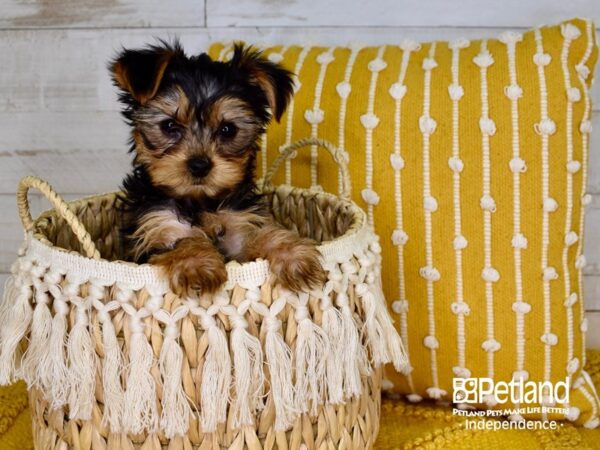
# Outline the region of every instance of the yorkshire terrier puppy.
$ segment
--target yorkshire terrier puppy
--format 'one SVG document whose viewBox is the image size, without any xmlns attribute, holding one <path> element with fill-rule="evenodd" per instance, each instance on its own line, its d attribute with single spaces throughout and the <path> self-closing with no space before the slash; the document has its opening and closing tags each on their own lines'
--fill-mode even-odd
<svg viewBox="0 0 600 450">
<path fill-rule="evenodd" d="M 156 264 L 169 281 L 173 291 L 180 295 L 215 292 L 227 279 L 225 264 L 229 259 L 243 262 L 261 258 L 269 261 L 271 271 L 285 288 L 297 291 L 315 287 L 326 280 L 314 242 L 280 226 L 271 217 L 268 206 L 254 184 L 254 171 L 259 139 L 272 117 L 280 119 L 293 92 L 293 83 L 289 72 L 265 59 L 255 50 L 237 44 L 230 62 L 215 62 L 206 54 L 188 57 L 178 43 L 161 43 L 138 50 L 124 50 L 110 65 L 113 80 L 121 92 L 120 100 L 124 107 L 123 114 L 132 130 L 133 171 L 124 179 L 124 225 L 122 229 L 126 252 L 133 261 Z"/>
</svg>

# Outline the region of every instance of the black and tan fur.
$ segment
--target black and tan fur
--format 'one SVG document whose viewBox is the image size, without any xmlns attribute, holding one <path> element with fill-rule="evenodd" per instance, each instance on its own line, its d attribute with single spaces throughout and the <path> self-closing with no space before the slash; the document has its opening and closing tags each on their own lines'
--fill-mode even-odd
<svg viewBox="0 0 600 450">
<path fill-rule="evenodd" d="M 120 101 L 125 105 L 124 115 L 132 129 L 133 172 L 124 179 L 124 243 L 132 260 L 157 264 L 168 278 L 174 291 L 184 296 L 194 292 L 211 293 L 218 289 L 227 278 L 225 264 L 227 260 L 248 261 L 258 258 L 268 259 L 272 271 L 286 288 L 297 290 L 315 286 L 325 279 L 314 242 L 301 238 L 275 223 L 253 181 L 258 141 L 272 117 L 279 120 L 292 94 L 291 73 L 266 60 L 257 51 L 237 45 L 230 62 L 215 62 L 205 54 L 187 57 L 178 43 L 162 43 L 140 50 L 124 50 L 110 65 L 115 84 L 121 89 Z"/>
</svg>

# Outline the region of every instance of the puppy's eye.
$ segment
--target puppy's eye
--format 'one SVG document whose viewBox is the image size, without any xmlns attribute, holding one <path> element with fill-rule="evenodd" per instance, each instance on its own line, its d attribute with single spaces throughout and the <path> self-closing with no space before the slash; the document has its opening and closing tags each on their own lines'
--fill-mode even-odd
<svg viewBox="0 0 600 450">
<path fill-rule="evenodd" d="M 218 129 L 219 136 L 226 139 L 230 139 L 234 137 L 236 135 L 237 131 L 237 127 L 232 123 L 228 122 L 225 122 L 220 125 L 219 131 Z"/>
<path fill-rule="evenodd" d="M 179 138 L 181 135 L 181 127 L 173 119 L 167 119 L 160 122 L 160 127 L 162 132 L 167 136 L 174 138 Z"/>
</svg>

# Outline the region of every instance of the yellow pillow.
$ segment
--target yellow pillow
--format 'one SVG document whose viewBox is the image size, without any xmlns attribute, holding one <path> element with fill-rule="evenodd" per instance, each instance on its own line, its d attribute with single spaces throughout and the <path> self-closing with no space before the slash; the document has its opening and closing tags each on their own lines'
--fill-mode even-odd
<svg viewBox="0 0 600 450">
<path fill-rule="evenodd" d="M 383 243 L 384 290 L 411 359 L 411 367 L 404 375 L 388 371 L 387 387 L 415 401 L 425 398 L 453 401 L 453 378 L 485 377 L 506 382 L 515 379 L 553 383 L 570 380 L 570 399 L 568 411 L 545 414 L 535 409 L 540 404 L 498 403 L 490 394 L 475 405 L 503 409 L 516 406 L 534 408 L 527 411 L 513 411 L 513 418 L 566 418 L 591 427 L 598 426 L 599 403 L 593 386 L 584 370 L 586 326 L 581 289 L 584 260 L 582 251 L 583 207 L 589 198 L 584 191 L 591 116 L 589 88 L 597 55 L 593 23 L 579 19 L 522 33 L 504 33 L 497 39 L 419 44 L 407 40 L 398 45 L 360 48 L 277 46 L 264 50 L 272 61 L 280 62 L 298 75 L 297 92 L 281 123 L 270 126 L 263 148 L 262 171 L 276 156 L 280 146 L 311 135 L 326 139 L 348 150 L 355 200 L 365 208 Z M 317 157 L 316 149 L 308 154 L 299 153 L 277 181 L 302 186 L 319 184 L 327 191 L 338 191 L 337 169 L 327 158 Z M 231 46 L 216 43 L 209 51 L 213 57 L 227 59 Z M 552 406 L 548 397 L 541 403 Z"/>
</svg>

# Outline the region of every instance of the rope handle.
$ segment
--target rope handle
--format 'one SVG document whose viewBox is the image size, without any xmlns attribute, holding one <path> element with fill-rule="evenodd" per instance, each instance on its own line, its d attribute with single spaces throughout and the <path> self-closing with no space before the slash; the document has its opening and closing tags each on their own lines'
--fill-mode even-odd
<svg viewBox="0 0 600 450">
<path fill-rule="evenodd" d="M 283 162 L 289 159 L 296 150 L 303 147 L 312 146 L 319 146 L 326 149 L 331 155 L 339 167 L 342 175 L 342 188 L 340 193 L 340 197 L 346 200 L 350 200 L 351 192 L 351 184 L 348 166 L 346 159 L 345 152 L 326 140 L 315 138 L 305 138 L 294 142 L 286 146 L 280 148 L 280 155 L 275 159 L 270 167 L 267 171 L 262 180 L 262 187 L 272 187 L 271 182 L 273 176 Z"/>
<path fill-rule="evenodd" d="M 62 197 L 45 181 L 33 176 L 26 176 L 20 180 L 16 193 L 18 210 L 23 225 L 26 231 L 32 231 L 34 226 L 34 222 L 31 215 L 28 198 L 28 192 L 30 188 L 34 188 L 40 191 L 49 201 L 59 214 L 71 228 L 77 238 L 81 244 L 86 255 L 91 258 L 100 259 L 100 254 L 95 245 L 89 233 Z"/>
</svg>

